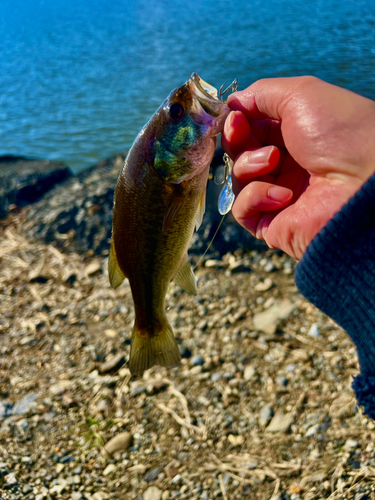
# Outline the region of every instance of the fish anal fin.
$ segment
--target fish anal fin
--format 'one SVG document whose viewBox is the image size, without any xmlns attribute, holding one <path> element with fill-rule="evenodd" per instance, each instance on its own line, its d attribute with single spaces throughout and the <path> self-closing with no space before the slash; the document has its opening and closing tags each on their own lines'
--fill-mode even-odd
<svg viewBox="0 0 375 500">
<path fill-rule="evenodd" d="M 193 295 L 197 295 L 197 281 L 189 261 L 188 261 L 187 254 L 184 259 L 184 263 L 183 264 L 175 276 L 173 280 L 179 286 L 189 293 Z"/>
<path fill-rule="evenodd" d="M 133 331 L 130 354 L 129 365 L 130 372 L 134 375 L 140 375 L 146 370 L 155 365 L 165 366 L 169 368 L 178 365 L 181 359 L 179 349 L 173 334 L 172 329 L 167 322 L 165 328 L 156 335 L 151 336 L 141 335 L 135 324 Z"/>
<path fill-rule="evenodd" d="M 110 283 L 112 288 L 116 289 L 120 286 L 126 277 L 119 267 L 113 241 L 112 241 L 110 249 L 108 264 L 109 278 Z"/>
<path fill-rule="evenodd" d="M 205 189 L 200 199 L 195 219 L 196 225 L 197 232 L 202 223 L 206 205 L 206 189 Z"/>
</svg>

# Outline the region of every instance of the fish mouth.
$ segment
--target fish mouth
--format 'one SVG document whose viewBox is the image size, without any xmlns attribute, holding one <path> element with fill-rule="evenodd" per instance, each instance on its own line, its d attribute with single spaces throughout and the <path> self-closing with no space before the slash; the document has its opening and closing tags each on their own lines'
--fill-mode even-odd
<svg viewBox="0 0 375 500">
<path fill-rule="evenodd" d="M 198 73 L 193 73 L 187 83 L 188 83 L 190 89 L 195 98 L 196 98 L 202 107 L 204 111 L 212 117 L 215 118 L 219 117 L 222 113 L 223 109 L 223 102 L 218 99 L 218 93 L 217 89 L 209 84 L 199 77 Z"/>
</svg>

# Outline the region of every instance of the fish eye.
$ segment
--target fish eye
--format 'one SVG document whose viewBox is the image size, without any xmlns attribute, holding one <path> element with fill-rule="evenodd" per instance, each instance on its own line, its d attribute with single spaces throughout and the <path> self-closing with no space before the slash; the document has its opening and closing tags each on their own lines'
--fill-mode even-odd
<svg viewBox="0 0 375 500">
<path fill-rule="evenodd" d="M 184 107 L 181 103 L 177 102 L 175 102 L 170 106 L 169 111 L 170 115 L 173 120 L 177 120 L 181 118 L 182 118 L 185 113 L 185 111 Z"/>
</svg>

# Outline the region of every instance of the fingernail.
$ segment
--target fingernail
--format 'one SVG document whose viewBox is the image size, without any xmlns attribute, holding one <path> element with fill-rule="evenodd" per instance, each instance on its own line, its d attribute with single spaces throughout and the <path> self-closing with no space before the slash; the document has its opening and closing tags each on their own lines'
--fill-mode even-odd
<svg viewBox="0 0 375 500">
<path fill-rule="evenodd" d="M 263 165 L 268 163 L 272 152 L 272 150 L 266 149 L 268 150 L 258 149 L 260 150 L 252 151 L 250 155 L 249 162 L 250 164 L 259 165 Z"/>
<path fill-rule="evenodd" d="M 230 134 L 232 128 L 233 112 L 231 112 L 227 117 L 224 124 L 224 133 L 225 135 L 229 135 L 229 132 Z"/>
<path fill-rule="evenodd" d="M 289 200 L 292 196 L 292 192 L 290 189 L 278 186 L 274 186 L 268 189 L 268 197 L 273 200 L 276 201 L 281 202 L 285 202 Z"/>
</svg>

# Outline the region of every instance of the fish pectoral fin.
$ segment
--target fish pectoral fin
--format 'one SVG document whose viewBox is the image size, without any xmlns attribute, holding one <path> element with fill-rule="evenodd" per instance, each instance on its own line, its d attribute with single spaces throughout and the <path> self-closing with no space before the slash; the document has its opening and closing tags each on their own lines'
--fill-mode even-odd
<svg viewBox="0 0 375 500">
<path fill-rule="evenodd" d="M 173 281 L 182 288 L 189 293 L 193 295 L 197 295 L 197 280 L 194 274 L 191 266 L 186 254 L 185 259 L 183 264 L 175 276 Z"/>
<path fill-rule="evenodd" d="M 118 288 L 122 283 L 126 277 L 119 267 L 113 241 L 112 241 L 110 249 L 108 265 L 109 276 L 109 280 L 111 285 L 114 289 Z"/>
<path fill-rule="evenodd" d="M 206 205 L 206 188 L 203 193 L 199 202 L 197 211 L 195 219 L 196 225 L 196 230 L 197 232 L 202 223 Z"/>
<path fill-rule="evenodd" d="M 180 184 L 179 186 L 176 186 L 175 190 L 172 194 L 169 200 L 165 211 L 162 230 L 165 231 L 171 224 L 177 215 L 185 199 L 183 189 Z"/>
<path fill-rule="evenodd" d="M 161 332 L 156 335 L 151 336 L 141 335 L 136 326 L 134 324 L 131 346 L 129 364 L 130 372 L 134 375 L 140 375 L 146 370 L 155 365 L 165 366 L 169 368 L 178 365 L 181 359 L 179 349 L 173 334 L 172 328 L 167 322 L 165 327 Z"/>
</svg>

